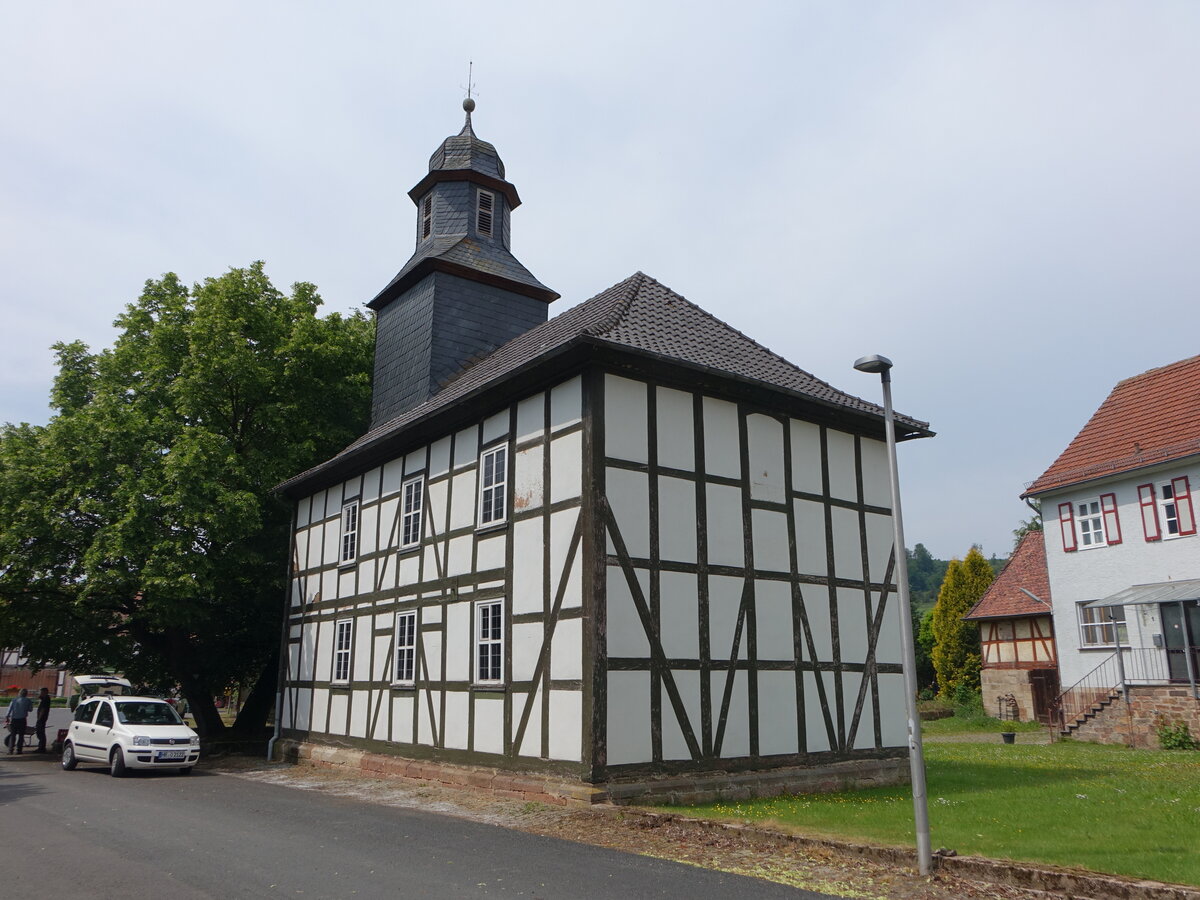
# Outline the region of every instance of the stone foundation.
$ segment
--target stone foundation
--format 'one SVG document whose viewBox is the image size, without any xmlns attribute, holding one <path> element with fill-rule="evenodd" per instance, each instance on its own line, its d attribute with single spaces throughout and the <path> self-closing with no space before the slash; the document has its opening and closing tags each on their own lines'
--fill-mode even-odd
<svg viewBox="0 0 1200 900">
<path fill-rule="evenodd" d="M 1172 723 L 1179 721 L 1186 722 L 1193 738 L 1200 738 L 1200 702 L 1194 698 L 1188 686 L 1165 685 L 1161 686 L 1130 686 L 1128 704 L 1120 696 L 1095 717 L 1073 730 L 1071 736 L 1082 740 L 1153 749 L 1160 748 L 1156 728 L 1162 720 Z"/>
<path fill-rule="evenodd" d="M 1029 682 L 1028 670 L 1016 669 L 985 668 L 981 672 L 981 694 L 984 710 L 987 715 L 996 716 L 999 708 L 996 698 L 1012 693 L 1018 704 L 1018 721 L 1035 721 L 1032 689 Z"/>
<path fill-rule="evenodd" d="M 784 768 L 753 772 L 731 773 L 719 772 L 650 778 L 634 781 L 615 781 L 597 785 L 531 773 L 514 773 L 490 768 L 408 759 L 397 756 L 309 742 L 282 739 L 276 743 L 276 757 L 300 765 L 336 769 L 363 776 L 403 779 L 462 789 L 481 790 L 495 796 L 560 804 L 694 804 L 803 793 L 819 793 L 904 783 L 909 781 L 908 758 L 851 760 L 809 767 Z"/>
</svg>

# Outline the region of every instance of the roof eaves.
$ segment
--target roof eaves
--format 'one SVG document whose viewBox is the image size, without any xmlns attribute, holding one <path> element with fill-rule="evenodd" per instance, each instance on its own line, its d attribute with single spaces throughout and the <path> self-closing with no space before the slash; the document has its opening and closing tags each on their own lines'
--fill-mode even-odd
<svg viewBox="0 0 1200 900">
<path fill-rule="evenodd" d="M 274 491 L 289 494 L 303 483 L 317 479 L 324 473 L 338 470 L 346 465 L 365 459 L 371 459 L 401 439 L 403 435 L 445 415 L 457 407 L 467 404 L 521 376 L 562 358 L 585 342 L 586 335 L 578 335 L 559 344 L 549 347 L 543 352 L 451 398 L 436 395 L 412 411 L 418 413 L 410 418 L 402 418 L 392 427 L 383 426 L 374 436 L 364 436 L 333 457 L 275 486 Z"/>
</svg>

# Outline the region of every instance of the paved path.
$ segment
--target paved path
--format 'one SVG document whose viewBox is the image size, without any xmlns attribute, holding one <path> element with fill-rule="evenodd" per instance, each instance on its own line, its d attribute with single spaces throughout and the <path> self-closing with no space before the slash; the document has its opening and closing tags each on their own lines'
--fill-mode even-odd
<svg viewBox="0 0 1200 900">
<path fill-rule="evenodd" d="M 178 899 L 265 897 L 341 898 L 406 897 L 444 898 L 504 896 L 539 898 L 718 898 L 736 900 L 827 897 L 776 884 L 414 810 L 383 806 L 208 772 L 200 768 L 190 777 L 152 771 L 117 780 L 95 766 L 65 773 L 49 754 L 0 758 L 0 864 L 8 897 L 89 897 L 160 896 Z"/>
</svg>

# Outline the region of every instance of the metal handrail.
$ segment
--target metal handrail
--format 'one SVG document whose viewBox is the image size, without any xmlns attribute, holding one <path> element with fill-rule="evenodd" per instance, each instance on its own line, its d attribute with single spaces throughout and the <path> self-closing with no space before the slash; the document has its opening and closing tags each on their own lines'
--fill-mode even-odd
<svg viewBox="0 0 1200 900">
<path fill-rule="evenodd" d="M 1122 647 L 1106 658 L 1076 683 L 1058 695 L 1051 704 L 1051 717 L 1062 729 L 1066 729 L 1069 723 L 1077 722 L 1087 714 L 1131 685 L 1173 684 L 1166 652 L 1158 648 L 1134 648 Z"/>
<path fill-rule="evenodd" d="M 1060 729 L 1065 729 L 1068 722 L 1076 722 L 1085 714 L 1103 702 L 1112 698 L 1121 688 L 1121 679 L 1118 664 L 1120 651 L 1116 651 L 1105 659 L 1076 683 L 1059 694 L 1051 705 L 1051 717 L 1057 720 Z"/>
</svg>

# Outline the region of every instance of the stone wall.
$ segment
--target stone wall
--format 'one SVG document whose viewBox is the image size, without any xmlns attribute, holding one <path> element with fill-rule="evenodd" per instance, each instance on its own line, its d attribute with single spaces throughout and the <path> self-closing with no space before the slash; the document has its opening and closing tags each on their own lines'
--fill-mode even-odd
<svg viewBox="0 0 1200 900">
<path fill-rule="evenodd" d="M 1073 731 L 1072 736 L 1078 739 L 1102 743 L 1123 744 L 1134 747 L 1156 749 L 1160 747 L 1155 729 L 1161 721 L 1186 723 L 1193 737 L 1200 738 L 1200 700 L 1193 698 L 1190 687 L 1178 685 L 1130 687 L 1128 705 L 1123 698 L 1116 699 L 1098 715 Z"/>
<path fill-rule="evenodd" d="M 593 785 L 530 773 L 515 773 L 488 768 L 409 759 L 355 749 L 284 739 L 277 743 L 276 758 L 302 765 L 337 769 L 368 777 L 412 780 L 456 788 L 479 790 L 496 796 L 561 804 L 579 803 L 648 804 L 658 803 L 691 804 L 801 793 L 820 793 L 905 783 L 909 780 L 908 758 L 867 759 L 843 761 L 820 765 L 753 772 L 668 776 L 632 781 Z"/>
<path fill-rule="evenodd" d="M 1000 707 L 997 702 L 997 697 L 1012 693 L 1018 704 L 1018 721 L 1035 721 L 1032 690 L 1029 683 L 1027 670 L 1016 669 L 986 668 L 981 671 L 981 694 L 984 710 L 987 715 L 995 716 Z"/>
</svg>

